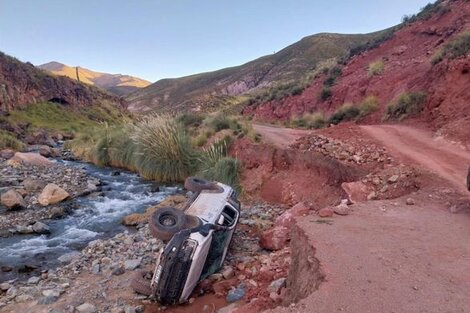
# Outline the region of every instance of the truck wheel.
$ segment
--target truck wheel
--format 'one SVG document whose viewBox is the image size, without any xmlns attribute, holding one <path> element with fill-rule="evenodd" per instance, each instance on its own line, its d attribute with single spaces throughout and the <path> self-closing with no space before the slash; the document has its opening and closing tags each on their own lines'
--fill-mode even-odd
<svg viewBox="0 0 470 313">
<path fill-rule="evenodd" d="M 139 270 L 141 271 L 137 271 L 131 281 L 131 286 L 134 290 L 136 292 L 144 295 L 149 296 L 153 295 L 153 291 L 151 285 L 151 281 L 152 273 L 147 271 L 145 271 Z M 146 278 L 149 277 L 150 279 Z"/>
<path fill-rule="evenodd" d="M 200 192 L 203 190 L 217 190 L 218 186 L 215 184 L 211 182 L 201 178 L 195 177 L 188 177 L 185 181 L 184 187 L 188 190 L 192 192 Z"/>
<path fill-rule="evenodd" d="M 185 228 L 186 220 L 186 216 L 182 211 L 175 208 L 169 207 L 161 208 L 156 211 L 152 214 L 150 218 L 149 225 L 150 231 L 153 236 L 165 242 L 169 241 L 173 236 L 175 234 Z"/>
</svg>

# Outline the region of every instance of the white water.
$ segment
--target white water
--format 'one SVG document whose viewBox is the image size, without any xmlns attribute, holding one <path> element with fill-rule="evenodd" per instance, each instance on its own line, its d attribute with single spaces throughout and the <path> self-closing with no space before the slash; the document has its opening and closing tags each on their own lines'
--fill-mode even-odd
<svg viewBox="0 0 470 313">
<path fill-rule="evenodd" d="M 67 165 L 83 167 L 90 175 L 96 177 L 105 184 L 102 196 L 94 197 L 84 197 L 72 200 L 77 207 L 72 214 L 63 219 L 47 221 L 44 222 L 51 228 L 51 235 L 18 235 L 8 238 L 0 238 L 0 266 L 20 267 L 25 264 L 39 266 L 43 269 L 56 265 L 58 256 L 66 253 L 83 248 L 89 241 L 113 235 L 126 229 L 120 222 L 125 215 L 136 212 L 143 212 L 147 207 L 159 203 L 167 196 L 177 191 L 177 187 L 160 188 L 160 192 L 152 192 L 152 183 L 141 179 L 135 174 L 123 172 L 118 176 L 112 176 L 113 169 L 100 168 L 87 164 L 66 161 Z"/>
</svg>

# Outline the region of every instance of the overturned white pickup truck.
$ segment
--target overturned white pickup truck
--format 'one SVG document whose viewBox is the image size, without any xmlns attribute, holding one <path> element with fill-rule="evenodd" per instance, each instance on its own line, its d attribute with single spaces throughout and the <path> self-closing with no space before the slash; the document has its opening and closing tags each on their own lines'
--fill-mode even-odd
<svg viewBox="0 0 470 313">
<path fill-rule="evenodd" d="M 238 222 L 241 208 L 236 193 L 232 187 L 216 182 L 209 182 L 200 178 L 190 177 L 185 181 L 185 188 L 195 193 L 186 205 L 185 210 L 179 210 L 171 207 L 158 209 L 151 217 L 149 224 L 150 229 L 153 235 L 167 243 L 160 253 L 151 281 L 145 278 L 146 272 L 140 272 L 134 279 L 131 284 L 135 291 L 148 295 L 152 295 L 161 303 L 167 305 L 186 302 L 198 282 L 221 269 L 236 226 Z"/>
</svg>

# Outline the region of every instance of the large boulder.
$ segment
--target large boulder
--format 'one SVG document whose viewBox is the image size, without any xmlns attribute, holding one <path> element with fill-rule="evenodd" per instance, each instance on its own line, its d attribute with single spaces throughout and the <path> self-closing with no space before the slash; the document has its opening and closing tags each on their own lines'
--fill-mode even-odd
<svg viewBox="0 0 470 313">
<path fill-rule="evenodd" d="M 51 183 L 47 185 L 46 186 L 41 193 L 38 198 L 38 201 L 41 205 L 46 206 L 52 204 L 58 203 L 66 199 L 70 196 L 69 193 L 57 185 L 55 184 Z"/>
<path fill-rule="evenodd" d="M 275 227 L 261 233 L 260 240 L 260 246 L 266 250 L 275 251 L 282 249 L 286 246 L 289 239 L 290 232 L 288 228 L 280 226 Z"/>
<path fill-rule="evenodd" d="M 1 204 L 11 210 L 12 209 L 25 208 L 27 205 L 23 198 L 18 192 L 13 189 L 11 189 L 6 192 L 2 194 L 0 198 Z"/>
<path fill-rule="evenodd" d="M 15 162 L 16 162 L 28 165 L 41 166 L 51 166 L 52 162 L 46 158 L 37 153 L 26 153 L 16 152 L 14 156 L 9 160 Z"/>
</svg>

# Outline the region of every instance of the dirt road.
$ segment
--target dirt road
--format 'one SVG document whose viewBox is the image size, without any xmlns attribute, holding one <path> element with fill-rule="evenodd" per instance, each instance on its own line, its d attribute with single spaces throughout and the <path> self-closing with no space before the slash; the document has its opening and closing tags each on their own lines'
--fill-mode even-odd
<svg viewBox="0 0 470 313">
<path fill-rule="evenodd" d="M 470 153 L 456 146 L 441 140 L 434 139 L 431 133 L 426 131 L 406 126 L 398 125 L 367 125 L 359 128 L 367 135 L 378 141 L 389 150 L 389 153 L 402 160 L 403 163 L 411 163 L 436 174 L 446 180 L 463 193 L 467 193 L 465 180 L 466 181 L 467 170 L 470 165 Z M 300 137 L 311 133 L 311 131 L 305 130 L 300 130 L 264 125 L 254 124 L 253 126 L 256 131 L 261 134 L 265 142 L 273 144 L 280 148 L 286 148 Z"/>
<path fill-rule="evenodd" d="M 280 148 L 287 148 L 290 144 L 294 143 L 296 139 L 311 133 L 311 131 L 305 130 L 294 129 L 278 127 L 274 126 L 257 124 L 253 124 L 253 128 L 254 128 L 256 132 L 260 134 L 265 142 L 272 144 Z"/>
<path fill-rule="evenodd" d="M 434 173 L 445 179 L 461 191 L 466 192 L 466 176 L 468 167 L 470 164 L 470 153 L 454 145 L 448 143 L 442 140 L 439 141 L 433 138 L 431 133 L 406 126 L 396 125 L 375 125 L 371 126 L 360 126 L 362 130 L 380 142 L 389 149 L 390 153 L 400 158 L 405 162 L 410 163 L 410 162 Z"/>
</svg>

